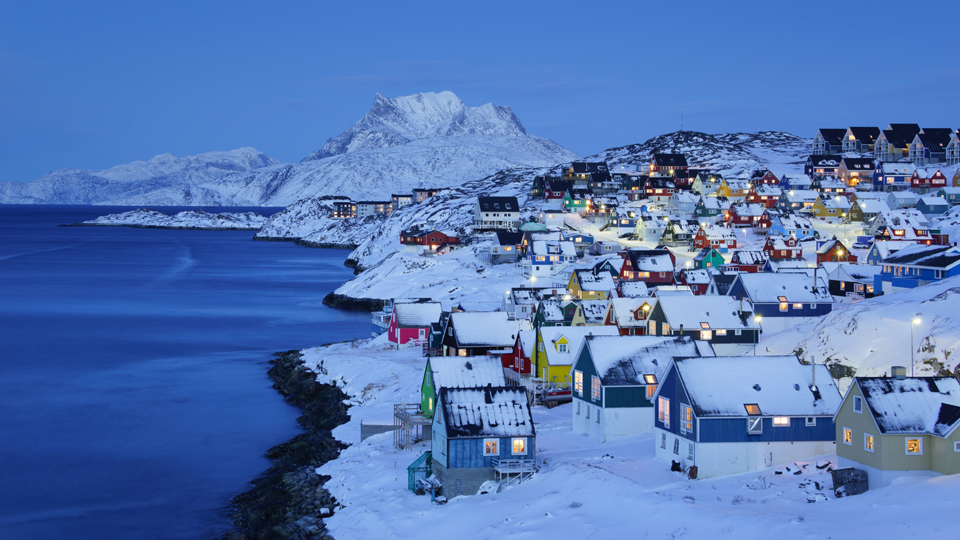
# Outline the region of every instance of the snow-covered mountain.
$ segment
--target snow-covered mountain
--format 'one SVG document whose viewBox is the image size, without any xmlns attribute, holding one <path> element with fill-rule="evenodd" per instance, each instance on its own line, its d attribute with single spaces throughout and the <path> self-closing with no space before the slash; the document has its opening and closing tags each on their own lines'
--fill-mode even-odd
<svg viewBox="0 0 960 540">
<path fill-rule="evenodd" d="M 684 153 L 690 167 L 707 167 L 730 178 L 747 177 L 755 170 L 765 168 L 769 169 L 779 176 L 802 174 L 804 162 L 811 152 L 812 140 L 799 137 L 785 132 L 767 131 L 752 133 L 711 134 L 689 131 L 679 131 L 654 137 L 642 143 L 609 149 L 584 159 L 588 161 L 606 161 L 613 172 L 621 166 L 634 167 L 648 165 L 650 156 L 654 153 Z"/>
<path fill-rule="evenodd" d="M 245 147 L 230 151 L 210 152 L 179 158 L 170 154 L 158 155 L 147 161 L 137 161 L 98 171 L 74 169 L 59 169 L 31 182 L 0 182 L 0 204 L 124 204 L 126 201 L 146 197 L 151 193 L 167 191 L 180 194 L 176 197 L 151 204 L 187 205 L 200 204 L 199 200 L 209 198 L 203 185 L 235 174 L 278 165 L 283 163 L 253 148 Z"/>
<path fill-rule="evenodd" d="M 285 206 L 305 198 L 339 195 L 359 200 L 384 200 L 394 193 L 409 193 L 416 187 L 449 187 L 480 179 L 504 169 L 552 166 L 578 157 L 552 141 L 527 134 L 521 123 L 509 108 L 489 104 L 469 108 L 450 91 L 394 98 L 378 95 L 368 113 L 357 123 L 297 164 L 284 164 L 266 157 L 255 166 L 229 169 L 229 174 L 179 174 L 174 170 L 153 174 L 139 162 L 106 176 L 104 172 L 62 170 L 27 184 L 0 184 L 0 203 L 35 203 L 141 205 L 216 205 Z"/>
</svg>

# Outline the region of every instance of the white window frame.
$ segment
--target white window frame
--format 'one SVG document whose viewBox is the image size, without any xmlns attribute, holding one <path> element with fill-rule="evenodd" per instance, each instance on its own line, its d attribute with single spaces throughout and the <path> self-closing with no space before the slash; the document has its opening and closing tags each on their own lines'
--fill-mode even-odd
<svg viewBox="0 0 960 540">
<path fill-rule="evenodd" d="M 853 412 L 860 414 L 862 414 L 863 405 L 861 396 L 853 396 L 853 402 L 852 404 Z"/>
<path fill-rule="evenodd" d="M 842 429 L 842 436 L 841 441 L 848 446 L 852 446 L 852 429 L 848 427 L 844 426 Z"/>
<path fill-rule="evenodd" d="M 864 433 L 864 450 L 872 453 L 874 452 L 875 444 L 875 438 L 872 434 Z M 870 444 L 868 445 L 868 440 Z"/>
<path fill-rule="evenodd" d="M 688 442 L 688 452 L 687 459 L 691 461 L 694 459 L 694 443 L 692 442 Z"/>
<path fill-rule="evenodd" d="M 910 456 L 923 456 L 923 437 L 905 437 L 905 455 Z M 919 444 L 919 452 L 909 452 L 909 440 L 917 440 Z"/>
<path fill-rule="evenodd" d="M 791 423 L 790 417 L 786 416 L 776 416 L 772 418 L 772 425 L 775 427 L 790 427 Z"/>
<path fill-rule="evenodd" d="M 527 442 L 525 437 L 516 437 L 511 439 L 510 447 L 511 455 L 527 455 L 528 453 L 526 449 Z M 523 452 L 516 452 L 516 446 L 518 441 L 522 444 L 523 448 Z"/>
<path fill-rule="evenodd" d="M 735 330 L 735 336 L 741 336 L 742 332 L 740 329 L 736 329 L 738 330 Z"/>
<path fill-rule="evenodd" d="M 763 433 L 762 416 L 748 416 L 747 421 L 747 431 L 748 435 L 758 435 Z"/>
<path fill-rule="evenodd" d="M 597 409 L 596 419 L 596 423 L 599 424 L 601 423 L 601 409 L 599 406 Z"/>
<path fill-rule="evenodd" d="M 558 343 L 558 352 L 561 353 L 567 353 L 568 351 L 568 344 L 564 343 Z"/>
<path fill-rule="evenodd" d="M 574 375 L 574 389 L 581 398 L 584 396 L 583 387 L 583 373 L 579 370 L 575 370 Z"/>
<path fill-rule="evenodd" d="M 954 452 L 960 452 L 960 441 L 954 441 Z"/>
<path fill-rule="evenodd" d="M 815 417 L 806 417 L 805 420 L 805 426 L 808 427 L 815 427 L 817 424 L 817 418 Z"/>
<path fill-rule="evenodd" d="M 658 420 L 663 424 L 666 429 L 670 429 L 670 414 L 669 410 L 670 402 L 669 398 L 663 397 L 662 396 L 658 398 Z"/>
<path fill-rule="evenodd" d="M 666 443 L 667 437 L 666 433 L 661 433 L 661 443 L 660 447 L 663 449 L 666 449 Z"/>
<path fill-rule="evenodd" d="M 601 386 L 599 377 L 592 375 L 591 378 L 591 401 L 600 401 L 601 397 Z"/>
<path fill-rule="evenodd" d="M 483 441 L 483 456 L 499 456 L 499 439 L 495 438 L 484 438 Z M 492 443 L 494 451 L 489 453 L 488 448 L 490 443 Z"/>
<path fill-rule="evenodd" d="M 677 455 L 679 455 L 679 438 L 675 438 L 674 441 L 673 453 Z"/>
<path fill-rule="evenodd" d="M 693 423 L 692 408 L 688 405 L 681 403 L 681 407 L 680 430 L 681 434 L 689 433 L 693 431 L 692 427 Z M 686 419 L 689 417 L 689 420 Z"/>
</svg>

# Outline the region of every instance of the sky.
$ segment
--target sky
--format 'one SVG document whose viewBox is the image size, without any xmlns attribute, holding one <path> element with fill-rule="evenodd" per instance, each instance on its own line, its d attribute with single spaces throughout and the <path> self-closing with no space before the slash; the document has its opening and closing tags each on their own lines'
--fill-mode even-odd
<svg viewBox="0 0 960 540">
<path fill-rule="evenodd" d="M 529 133 L 548 138 L 583 156 L 677 130 L 682 128 L 710 133 L 780 130 L 811 138 L 818 127 L 879 126 L 902 121 L 929 127 L 960 127 L 960 58 L 955 56 L 960 5 L 956 0 L 901 2 L 605 2 L 588 5 L 581 2 L 311 2 L 294 0 L 274 3 L 235 2 L 0 2 L 0 181 L 28 181 L 60 168 L 102 169 L 164 153 L 180 156 L 250 146 L 284 161 L 298 161 L 362 118 L 378 92 L 390 97 L 450 89 L 471 107 L 489 102 L 512 107 Z"/>
</svg>

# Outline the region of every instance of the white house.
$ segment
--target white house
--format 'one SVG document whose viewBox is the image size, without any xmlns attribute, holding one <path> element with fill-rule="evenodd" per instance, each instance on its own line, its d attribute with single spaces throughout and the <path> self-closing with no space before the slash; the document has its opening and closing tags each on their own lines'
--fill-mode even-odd
<svg viewBox="0 0 960 540">
<path fill-rule="evenodd" d="M 520 224 L 520 209 L 516 197 L 478 197 L 474 212 L 474 226 L 481 229 L 500 229 L 517 228 Z"/>
</svg>

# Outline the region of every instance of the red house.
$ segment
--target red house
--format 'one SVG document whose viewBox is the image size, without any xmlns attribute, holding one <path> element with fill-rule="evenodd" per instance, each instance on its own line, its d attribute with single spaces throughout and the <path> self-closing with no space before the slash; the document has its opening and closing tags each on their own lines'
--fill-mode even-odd
<svg viewBox="0 0 960 540">
<path fill-rule="evenodd" d="M 642 249 L 628 249 L 620 272 L 620 280 L 625 281 L 641 281 L 651 287 L 661 285 L 673 285 L 675 281 L 674 271 L 675 261 L 674 255 L 667 249 L 646 250 Z"/>
<path fill-rule="evenodd" d="M 733 253 L 731 261 L 723 266 L 724 270 L 728 269 L 733 271 L 745 273 L 759 273 L 764 266 L 767 260 L 767 254 L 761 250 L 738 250 Z"/>
<path fill-rule="evenodd" d="M 676 191 L 677 187 L 672 178 L 666 178 L 652 177 L 648 179 L 644 188 L 644 193 L 647 199 L 664 203 L 669 202 Z"/>
<path fill-rule="evenodd" d="M 651 158 L 650 167 L 650 171 L 652 175 L 661 176 L 667 176 L 671 177 L 680 171 L 687 172 L 689 167 L 684 154 L 653 154 Z"/>
<path fill-rule="evenodd" d="M 928 175 L 928 171 L 917 169 L 911 178 L 911 189 L 916 190 L 938 190 L 947 185 L 947 177 L 938 169 L 932 174 Z"/>
<path fill-rule="evenodd" d="M 647 319 L 656 300 L 649 298 L 638 297 L 634 298 L 615 298 L 611 300 L 604 321 L 604 325 L 617 327 L 620 335 L 646 335 L 647 325 Z"/>
<path fill-rule="evenodd" d="M 689 286 L 694 295 L 701 295 L 706 294 L 709 285 L 713 274 L 708 269 L 695 269 L 691 270 L 684 270 L 680 272 L 678 279 L 678 284 Z"/>
<path fill-rule="evenodd" d="M 840 241 L 835 238 L 821 243 L 817 250 L 817 263 L 818 265 L 824 262 L 846 262 L 856 264 L 858 258 L 849 251 Z"/>
<path fill-rule="evenodd" d="M 536 330 L 523 330 L 518 333 L 514 346 L 511 352 L 501 356 L 502 366 L 515 372 L 521 374 L 530 375 L 531 371 L 531 357 L 536 345 Z"/>
<path fill-rule="evenodd" d="M 401 232 L 401 243 L 408 247 L 407 251 L 414 251 L 416 246 L 423 246 L 435 251 L 439 247 L 445 245 L 460 245 L 460 238 L 444 232 L 435 230 L 423 230 L 411 229 L 406 231 Z"/>
<path fill-rule="evenodd" d="M 774 208 L 777 204 L 782 193 L 779 187 L 767 185 L 758 185 L 754 184 L 744 199 L 748 203 L 759 204 L 767 208 Z"/>
<path fill-rule="evenodd" d="M 739 227 L 747 227 L 756 225 L 766 209 L 765 205 L 745 202 L 732 203 L 724 215 L 724 222 L 731 225 Z"/>
<path fill-rule="evenodd" d="M 749 181 L 752 185 L 766 185 L 779 186 L 780 180 L 769 170 L 757 170 L 752 175 Z"/>
<path fill-rule="evenodd" d="M 421 345 L 429 339 L 431 324 L 440 320 L 442 310 L 440 302 L 422 301 L 395 302 L 393 311 L 387 331 L 389 341 L 396 344 L 398 348 L 414 345 Z"/>
<path fill-rule="evenodd" d="M 547 180 L 545 188 L 545 200 L 562 200 L 564 197 L 566 192 L 574 187 L 574 180 L 562 180 L 554 178 L 551 178 Z"/>
<path fill-rule="evenodd" d="M 802 257 L 802 246 L 795 236 L 785 237 L 776 235 L 768 237 L 763 247 L 763 250 L 769 259 L 789 259 Z"/>
<path fill-rule="evenodd" d="M 694 247 L 700 249 L 709 247 L 717 249 L 722 252 L 737 247 L 736 233 L 732 230 L 727 228 L 709 224 L 705 226 L 701 226 L 694 238 Z"/>
<path fill-rule="evenodd" d="M 766 234 L 770 230 L 773 225 L 774 221 L 769 211 L 765 211 L 761 216 L 755 227 L 758 233 L 762 234 Z"/>
</svg>

